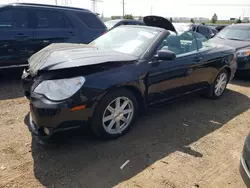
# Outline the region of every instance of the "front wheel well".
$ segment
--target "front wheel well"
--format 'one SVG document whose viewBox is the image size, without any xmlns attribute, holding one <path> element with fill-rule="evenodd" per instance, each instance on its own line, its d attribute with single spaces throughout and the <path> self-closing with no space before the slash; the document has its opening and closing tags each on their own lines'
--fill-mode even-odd
<svg viewBox="0 0 250 188">
<path fill-rule="evenodd" d="M 137 87 L 128 85 L 123 85 L 125 86 L 116 87 L 108 90 L 108 93 L 111 92 L 121 89 L 125 89 L 132 93 L 136 98 L 138 102 L 139 106 L 139 110 L 141 110 L 145 108 L 146 107 L 145 103 L 146 104 L 142 93 Z"/>
<path fill-rule="evenodd" d="M 231 69 L 229 67 L 226 67 L 223 69 L 227 72 L 228 76 L 228 81 L 229 81 L 231 74 Z"/>
</svg>

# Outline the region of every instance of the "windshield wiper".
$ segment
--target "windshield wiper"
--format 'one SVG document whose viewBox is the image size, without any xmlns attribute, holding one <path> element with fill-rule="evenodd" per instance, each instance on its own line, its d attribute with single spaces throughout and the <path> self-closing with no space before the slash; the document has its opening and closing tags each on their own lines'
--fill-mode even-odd
<svg viewBox="0 0 250 188">
<path fill-rule="evenodd" d="M 216 36 L 221 39 L 226 39 L 220 36 Z"/>
<path fill-rule="evenodd" d="M 244 41 L 242 39 L 236 38 L 228 38 L 227 39 L 231 40 Z"/>
</svg>

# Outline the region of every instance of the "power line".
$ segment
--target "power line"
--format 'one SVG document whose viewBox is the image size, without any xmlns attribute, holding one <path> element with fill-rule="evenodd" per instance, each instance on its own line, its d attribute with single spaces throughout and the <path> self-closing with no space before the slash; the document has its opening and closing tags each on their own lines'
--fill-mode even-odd
<svg viewBox="0 0 250 188">
<path fill-rule="evenodd" d="M 65 6 L 70 6 L 72 3 L 72 1 L 70 0 L 61 0 L 61 4 Z"/>
<path fill-rule="evenodd" d="M 101 0 L 90 0 L 92 3 L 92 10 L 95 14 L 96 13 L 97 7 L 97 3 L 100 2 L 104 2 Z"/>
<path fill-rule="evenodd" d="M 220 6 L 225 7 L 229 6 L 238 7 L 245 7 L 250 6 L 250 4 L 244 4 L 238 3 L 240 4 L 190 4 L 188 5 L 197 6 Z"/>
</svg>

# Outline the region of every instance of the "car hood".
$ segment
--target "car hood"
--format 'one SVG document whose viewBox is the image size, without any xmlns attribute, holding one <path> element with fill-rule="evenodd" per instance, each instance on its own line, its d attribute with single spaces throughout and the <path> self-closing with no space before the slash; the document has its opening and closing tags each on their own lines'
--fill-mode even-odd
<svg viewBox="0 0 250 188">
<path fill-rule="evenodd" d="M 224 39 L 217 37 L 213 37 L 215 38 L 210 39 L 211 42 L 217 44 L 221 44 L 236 48 L 236 50 L 238 50 L 246 47 L 250 47 L 250 41 L 242 41 L 232 40 Z"/>
<path fill-rule="evenodd" d="M 100 49 L 96 47 L 89 45 L 80 44 L 60 43 L 52 44 L 41 50 L 29 58 L 28 63 L 29 61 L 29 70 L 32 75 L 36 75 L 39 70 L 55 70 L 69 68 L 87 66 L 99 64 L 104 63 L 109 63 L 123 61 L 121 62 L 134 61 L 138 58 L 137 57 L 117 52 L 110 50 L 104 49 Z"/>
<path fill-rule="evenodd" d="M 171 22 L 167 19 L 162 17 L 156 16 L 147 16 L 143 18 L 143 22 L 148 26 L 158 27 L 161 28 L 175 32 L 177 32 L 175 28 Z"/>
</svg>

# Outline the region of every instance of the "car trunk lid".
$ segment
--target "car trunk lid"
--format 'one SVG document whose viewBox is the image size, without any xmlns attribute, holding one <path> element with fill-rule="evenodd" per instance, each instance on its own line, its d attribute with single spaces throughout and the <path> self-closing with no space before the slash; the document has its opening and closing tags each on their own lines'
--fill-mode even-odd
<svg viewBox="0 0 250 188">
<path fill-rule="evenodd" d="M 147 16 L 143 18 L 143 22 L 148 26 L 158 27 L 161 28 L 175 32 L 177 32 L 175 28 L 171 22 L 167 19 L 162 17 L 156 16 Z"/>
</svg>

